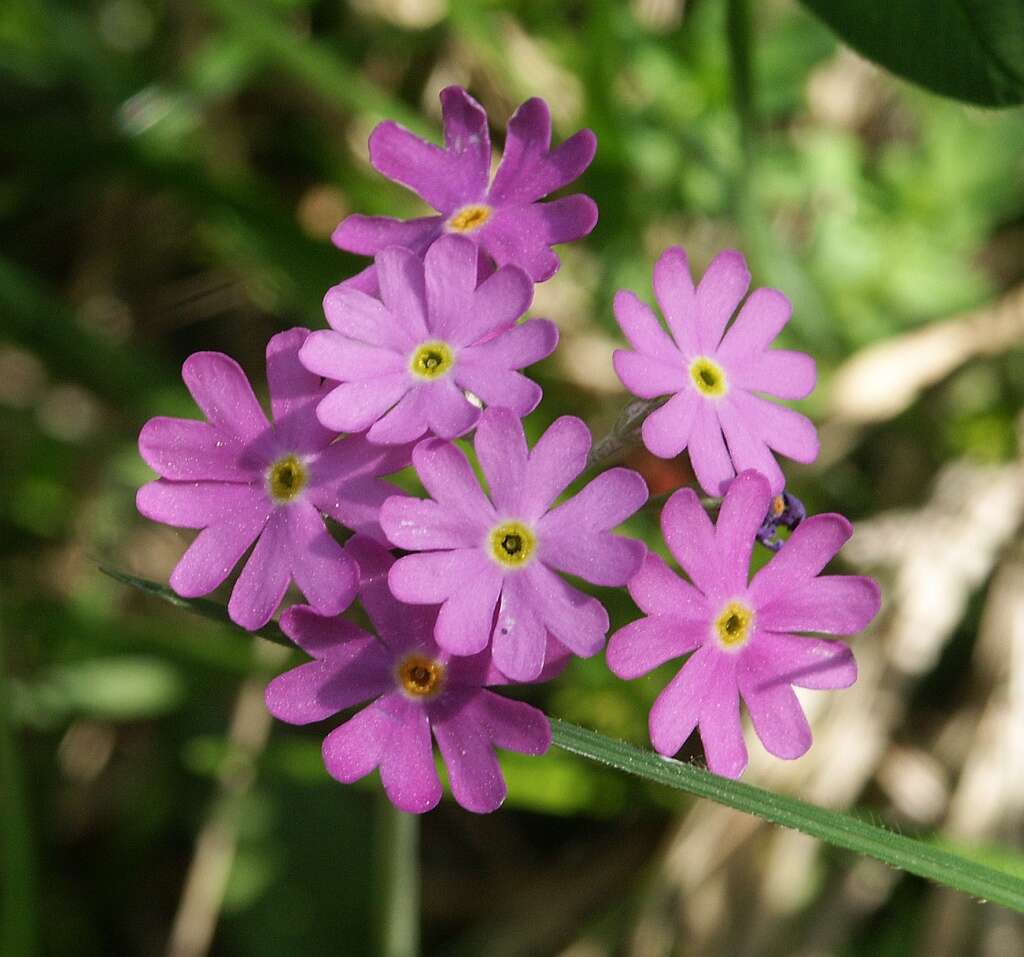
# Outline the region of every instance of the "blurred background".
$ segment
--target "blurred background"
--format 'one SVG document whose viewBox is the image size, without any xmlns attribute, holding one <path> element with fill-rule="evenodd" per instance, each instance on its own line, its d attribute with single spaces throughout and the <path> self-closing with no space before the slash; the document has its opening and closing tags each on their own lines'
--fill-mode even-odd
<svg viewBox="0 0 1024 957">
<path fill-rule="evenodd" d="M 617 287 L 648 296 L 652 262 L 668 243 L 685 245 L 697 270 L 727 245 L 746 252 L 757 282 L 782 288 L 796 306 L 784 343 L 817 356 L 820 387 L 801 407 L 819 423 L 823 451 L 815 466 L 786 470 L 810 512 L 840 510 L 857 524 L 843 563 L 882 580 L 886 606 L 872 630 L 853 640 L 862 679 L 848 692 L 805 696 L 817 743 L 795 764 L 769 759 L 750 734 L 750 782 L 858 812 L 1024 875 L 1024 458 L 1024 114 L 973 107 L 925 93 L 857 56 L 795 1 L 767 0 L 754 10 L 752 100 L 737 111 L 724 0 L 350 0 L 5 0 L 0 13 L 0 668 L 0 935 L 10 956 L 371 954 L 382 896 L 372 868 L 377 780 L 349 788 L 329 780 L 320 763 L 321 728 L 274 727 L 262 707 L 262 686 L 299 656 L 182 612 L 103 577 L 98 562 L 163 582 L 188 541 L 184 533 L 145 522 L 134 511 L 134 490 L 151 476 L 134 447 L 139 428 L 152 414 L 197 415 L 178 374 L 190 351 L 226 350 L 262 385 L 266 338 L 295 324 L 321 328 L 323 292 L 364 265 L 330 246 L 329 233 L 348 212 L 416 216 L 416 197 L 375 175 L 367 163 L 366 135 L 385 116 L 438 140 L 440 88 L 463 83 L 488 109 L 497 146 L 514 106 L 534 94 L 549 100 L 559 140 L 586 125 L 599 135 L 598 157 L 580 184 L 602 211 L 593 236 L 561 251 L 563 269 L 537 291 L 533 312 L 560 324 L 562 345 L 536 372 L 546 400 L 528 422 L 535 435 L 557 414 L 578 414 L 602 435 L 625 400 L 609 360 L 618 339 L 609 303 Z M 591 957 L 677 955 L 1024 955 L 1024 928 L 1014 915 L 742 816 L 553 752 L 541 759 L 503 756 L 511 793 L 502 812 L 479 819 L 447 801 L 422 821 L 422 934 L 427 954 Z M 554 715 L 645 744 L 647 708 L 672 670 L 624 684 L 594 658 L 529 696 Z M 687 464 L 630 454 L 656 494 L 690 480 Z M 614 628 L 637 616 L 627 597 L 607 591 Z M 645 513 L 629 529 L 654 541 L 657 513 Z"/>
</svg>

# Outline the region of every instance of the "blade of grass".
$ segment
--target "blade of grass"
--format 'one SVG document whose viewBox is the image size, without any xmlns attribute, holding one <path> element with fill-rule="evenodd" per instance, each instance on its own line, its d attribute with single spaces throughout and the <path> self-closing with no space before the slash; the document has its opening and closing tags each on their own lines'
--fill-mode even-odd
<svg viewBox="0 0 1024 957">
<path fill-rule="evenodd" d="M 792 829 L 969 894 L 1020 911 L 1024 911 L 1024 881 L 1005 872 L 978 863 L 929 842 L 901 835 L 848 814 L 820 807 L 744 783 L 713 775 L 709 772 L 573 725 L 556 718 L 551 718 L 554 744 L 565 750 L 653 782 L 681 790 Z"/>
</svg>

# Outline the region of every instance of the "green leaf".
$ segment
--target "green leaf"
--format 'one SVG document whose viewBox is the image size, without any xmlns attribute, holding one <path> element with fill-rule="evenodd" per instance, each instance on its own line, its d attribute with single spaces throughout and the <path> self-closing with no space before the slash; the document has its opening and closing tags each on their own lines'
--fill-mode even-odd
<svg viewBox="0 0 1024 957">
<path fill-rule="evenodd" d="M 247 632 L 230 620 L 225 606 L 208 599 L 187 599 L 176 594 L 169 587 L 116 570 L 100 564 L 100 570 L 111 578 L 206 618 L 225 624 L 246 634 L 252 634 L 285 647 L 294 648 L 294 644 L 283 633 L 276 622 L 271 622 L 257 631 Z"/>
<path fill-rule="evenodd" d="M 1008 106 L 1024 102 L 1024 3 L 1015 0 L 801 0 L 813 12 L 854 49 L 894 73 L 939 94 L 984 106 Z"/>
<path fill-rule="evenodd" d="M 841 812 L 827 809 L 743 783 L 723 778 L 706 771 L 553 718 L 551 719 L 554 741 L 557 747 L 656 783 L 663 784 L 784 826 L 988 901 L 1024 912 L 1024 881 L 1008 873 L 968 859 L 927 841 L 907 837 Z"/>
</svg>

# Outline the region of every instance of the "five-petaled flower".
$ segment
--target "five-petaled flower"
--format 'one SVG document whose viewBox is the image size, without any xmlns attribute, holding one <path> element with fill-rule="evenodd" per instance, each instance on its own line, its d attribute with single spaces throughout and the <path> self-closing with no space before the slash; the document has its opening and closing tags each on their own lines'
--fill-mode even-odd
<svg viewBox="0 0 1024 957">
<path fill-rule="evenodd" d="M 455 799 L 466 809 L 483 814 L 497 809 L 507 792 L 494 747 L 534 755 L 545 753 L 551 742 L 548 718 L 538 709 L 487 690 L 488 686 L 507 684 L 507 680 L 492 666 L 487 652 L 459 659 L 438 648 L 431 635 L 437 610 L 403 605 L 389 591 L 386 577 L 394 559 L 374 541 L 357 536 L 348 543 L 345 550 L 360 568 L 359 598 L 376 631 L 376 638 L 342 618 L 321 616 L 307 606 L 293 606 L 281 617 L 282 630 L 314 659 L 276 678 L 266 688 L 266 702 L 271 713 L 287 723 L 304 724 L 325 720 L 354 705 L 371 702 L 325 737 L 322 754 L 329 774 L 348 784 L 379 768 L 385 792 L 398 809 L 416 814 L 432 809 L 443 793 L 434 764 L 431 734 L 438 743 Z M 565 662 L 552 655 L 548 678 Z"/>
<path fill-rule="evenodd" d="M 174 569 L 169 584 L 185 598 L 205 595 L 221 584 L 254 541 L 255 547 L 233 589 L 228 606 L 231 619 L 248 630 L 264 626 L 278 607 L 292 579 L 317 611 L 335 615 L 350 604 L 357 585 L 356 565 L 326 529 L 322 511 L 352 529 L 380 538 L 379 505 L 398 490 L 378 477 L 406 466 L 411 458 L 409 446 L 379 447 L 356 435 L 335 442 L 337 435 L 317 422 L 315 408 L 325 392 L 320 379 L 302 367 L 297 356 L 309 330 L 295 328 L 272 337 L 265 353 L 274 422 L 269 423 L 243 371 L 235 361 L 222 353 L 204 352 L 191 355 L 183 365 L 183 380 L 208 421 L 159 417 L 149 420 L 139 436 L 141 457 L 162 477 L 139 489 L 136 506 L 147 518 L 174 526 L 202 530 Z"/>
<path fill-rule="evenodd" d="M 616 350 L 613 361 L 618 376 L 629 391 L 642 398 L 673 397 L 647 417 L 641 430 L 645 446 L 655 455 L 670 459 L 686 448 L 698 481 L 709 495 L 720 495 L 736 473 L 753 468 L 767 477 L 774 493 L 782 492 L 784 476 L 771 450 L 805 464 L 816 459 L 819 441 L 813 425 L 805 416 L 752 394 L 759 391 L 785 399 L 803 399 L 814 389 L 816 374 L 814 359 L 800 352 L 768 348 L 791 317 L 789 300 L 777 290 L 763 287 L 752 292 L 727 332 L 725 326 L 747 292 L 751 277 L 742 254 L 725 250 L 714 259 L 695 289 L 683 250 L 673 246 L 662 254 L 653 271 L 654 291 L 672 336 L 665 332 L 653 311 L 630 291 L 620 290 L 614 300 L 615 317 L 634 350 Z"/>
<path fill-rule="evenodd" d="M 815 689 L 845 688 L 856 680 L 856 666 L 848 645 L 798 634 L 804 632 L 850 635 L 865 628 L 880 608 L 878 584 L 867 577 L 819 574 L 853 532 L 840 514 L 822 514 L 805 519 L 766 566 L 747 583 L 752 546 L 772 498 L 769 484 L 761 474 L 746 470 L 729 485 L 714 527 L 692 489 L 681 489 L 670 498 L 662 514 L 665 543 L 693 583 L 684 582 L 653 552 L 629 584 L 630 595 L 647 615 L 617 631 L 608 643 L 607 663 L 617 676 L 631 680 L 666 662 L 693 652 L 680 671 L 659 695 L 650 713 L 650 738 L 657 752 L 673 756 L 698 727 L 710 770 L 725 776 L 739 777 L 748 759 L 740 722 L 739 699 L 745 700 L 756 733 L 768 751 L 781 758 L 799 758 L 811 744 L 811 731 L 792 686 Z"/>
<path fill-rule="evenodd" d="M 503 158 L 491 182 L 491 148 L 486 112 L 464 89 L 453 85 L 441 91 L 445 146 L 441 148 L 422 140 L 392 121 L 383 122 L 372 132 L 369 143 L 370 162 L 381 174 L 410 188 L 440 214 L 406 221 L 380 216 L 349 215 L 336 229 L 332 241 L 344 250 L 371 256 L 392 245 L 403 246 L 421 257 L 434 240 L 448 232 L 466 236 L 480 248 L 482 270 L 513 263 L 521 268 L 536 282 L 547 280 L 557 269 L 560 261 L 550 246 L 584 237 L 597 222 L 597 206 L 587 195 L 575 194 L 544 203 L 538 201 L 572 182 L 590 165 L 597 144 L 593 132 L 583 128 L 552 151 L 550 114 L 546 103 L 537 97 L 523 102 L 509 120 Z M 350 281 L 371 294 L 377 290 L 373 266 Z"/>
<path fill-rule="evenodd" d="M 456 655 L 472 655 L 484 650 L 493 637 L 492 653 L 495 664 L 511 680 L 532 681 L 544 666 L 547 631 L 576 655 L 588 657 L 602 649 L 610 621 L 601 603 L 565 582 L 553 569 L 572 574 L 596 585 L 623 586 L 637 571 L 647 550 L 642 542 L 613 534 L 611 530 L 632 515 L 647 499 L 647 487 L 638 473 L 617 467 L 598 476 L 573 497 L 552 508 L 555 499 L 584 470 L 591 445 L 590 432 L 581 420 L 568 416 L 557 419 L 529 451 L 519 417 L 506 408 L 492 407 L 483 413 L 475 434 L 475 451 L 491 492 L 488 499 L 464 454 L 453 444 L 435 439 L 423 440 L 413 451 L 413 465 L 432 499 L 392 498 L 381 509 L 381 525 L 394 546 L 420 553 L 399 558 L 388 579 L 398 599 L 415 604 L 442 604 L 434 633 L 439 646 Z"/>
<path fill-rule="evenodd" d="M 477 287 L 477 248 L 463 237 L 445 236 L 429 248 L 423 261 L 407 250 L 395 246 L 380 253 L 376 259 L 382 302 L 350 286 L 337 286 L 326 295 L 324 308 L 331 330 L 313 332 L 301 349 L 300 358 L 307 369 L 340 383 L 321 400 L 316 413 L 323 424 L 338 431 L 367 432 L 368 440 L 386 445 L 419 439 L 427 430 L 445 439 L 460 436 L 475 425 L 481 410 L 464 395 L 465 388 L 485 402 L 512 408 L 520 417 L 532 411 L 541 399 L 542 389 L 517 370 L 550 355 L 558 341 L 557 327 L 547 320 L 534 319 L 515 325 L 531 303 L 533 287 L 528 277 L 514 265 L 501 268 Z"/>
</svg>

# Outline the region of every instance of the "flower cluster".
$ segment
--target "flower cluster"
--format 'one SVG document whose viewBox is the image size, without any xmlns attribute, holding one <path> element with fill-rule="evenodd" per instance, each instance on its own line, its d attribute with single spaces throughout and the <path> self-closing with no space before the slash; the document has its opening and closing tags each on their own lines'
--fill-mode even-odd
<svg viewBox="0 0 1024 957">
<path fill-rule="evenodd" d="M 271 338 L 265 357 L 272 416 L 267 417 L 238 363 L 220 353 L 197 353 L 184 362 L 183 379 L 206 421 L 155 417 L 141 430 L 139 452 L 160 477 L 138 490 L 138 510 L 155 521 L 199 531 L 171 575 L 171 588 L 188 598 L 221 586 L 251 548 L 229 596 L 228 613 L 242 628 L 260 629 L 286 601 L 292 582 L 306 599 L 283 612 L 280 627 L 312 659 L 271 681 L 266 696 L 271 713 L 290 724 L 320 722 L 365 703 L 326 735 L 322 753 L 329 774 L 349 783 L 378 769 L 388 798 L 406 812 L 428 811 L 442 796 L 432 751 L 436 739 L 456 801 L 473 812 L 493 811 L 506 796 L 495 747 L 540 755 L 551 743 L 551 727 L 542 711 L 488 689 L 551 679 L 573 656 L 590 657 L 603 650 L 611 622 L 601 602 L 566 579 L 627 589 L 646 616 L 618 630 L 608 643 L 607 664 L 621 678 L 634 678 L 673 658 L 689 657 L 651 709 L 651 740 L 659 753 L 674 755 L 697 728 L 711 771 L 737 777 L 747 762 L 738 706 L 742 697 L 764 747 L 783 758 L 797 757 L 810 745 L 810 730 L 791 686 L 838 689 L 857 676 L 848 646 L 801 633 L 851 634 L 865 627 L 879 609 L 878 587 L 868 578 L 819 574 L 851 532 L 841 515 L 804 516 L 772 452 L 807 463 L 817 456 L 816 432 L 806 417 L 754 394 L 802 398 L 815 386 L 815 362 L 804 354 L 769 347 L 790 317 L 789 302 L 776 290 L 757 289 L 740 308 L 751 278 L 740 253 L 721 253 L 695 286 L 683 251 L 669 248 L 654 266 L 654 291 L 669 328 L 631 291 L 617 294 L 614 313 L 633 349 L 615 352 L 614 365 L 627 389 L 645 399 L 667 399 L 643 421 L 642 439 L 654 454 L 671 458 L 686 449 L 699 484 L 722 501 L 716 527 L 692 489 L 675 491 L 661 513 L 665 544 L 690 580 L 683 580 L 641 542 L 615 531 L 648 502 L 647 486 L 638 472 L 593 461 L 591 433 L 579 417 L 558 417 L 530 448 L 521 420 L 539 405 L 543 390 L 522 371 L 553 353 L 559 340 L 554 322 L 526 316 L 535 283 L 550 279 L 560 264 L 551 246 L 587 235 L 597 222 L 596 204 L 582 193 L 543 201 L 579 176 L 594 157 L 595 137 L 584 129 L 552 149 L 549 111 L 541 99 L 526 101 L 509 120 L 502 161 L 491 179 L 489 122 L 482 108 L 458 86 L 441 93 L 445 146 L 423 142 L 392 122 L 381 123 L 370 137 L 370 162 L 381 173 L 417 192 L 438 214 L 409 221 L 351 215 L 334 232 L 337 246 L 375 258 L 363 272 L 329 290 L 324 301 L 327 330 L 290 329 Z M 427 497 L 408 496 L 385 477 L 411 466 Z M 748 568 L 756 541 L 778 553 L 750 581 Z M 346 617 L 357 601 L 376 633 L 368 633 Z"/>
</svg>

